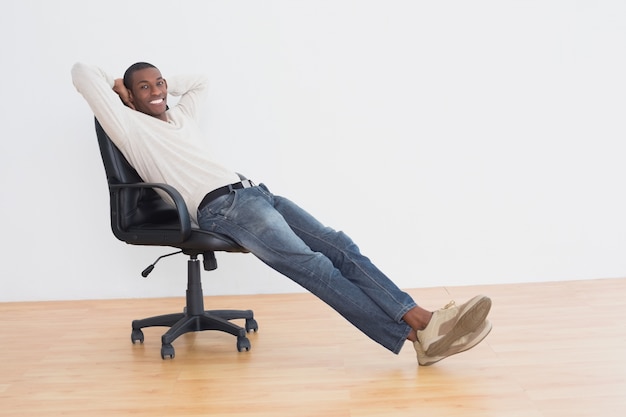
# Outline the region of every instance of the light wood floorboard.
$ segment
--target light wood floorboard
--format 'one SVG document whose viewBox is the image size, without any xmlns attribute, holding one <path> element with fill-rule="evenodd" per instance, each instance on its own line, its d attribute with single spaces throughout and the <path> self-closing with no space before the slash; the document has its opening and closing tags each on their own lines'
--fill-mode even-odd
<svg viewBox="0 0 626 417">
<path fill-rule="evenodd" d="M 163 361 L 160 356 L 160 337 L 166 328 L 145 329 L 145 344 L 130 343 L 130 320 L 157 314 L 181 311 L 183 298 L 157 299 L 0 303 L 0 333 L 3 347 L 0 369 L 0 417 L 75 416 L 268 416 L 380 417 L 409 416 L 508 416 L 531 417 L 626 416 L 626 279 L 602 279 L 584 281 L 435 288 L 408 290 L 424 306 L 435 310 L 454 298 L 458 302 L 482 292 L 494 299 L 490 317 L 495 327 L 487 339 L 475 348 L 428 367 L 418 367 L 412 345 L 408 343 L 397 357 L 375 344 L 310 294 L 297 294 L 206 297 L 206 308 L 252 308 L 259 323 L 259 332 L 251 335 L 252 351 L 237 353 L 234 337 L 213 331 L 184 335 L 175 341 L 176 358 Z"/>
</svg>

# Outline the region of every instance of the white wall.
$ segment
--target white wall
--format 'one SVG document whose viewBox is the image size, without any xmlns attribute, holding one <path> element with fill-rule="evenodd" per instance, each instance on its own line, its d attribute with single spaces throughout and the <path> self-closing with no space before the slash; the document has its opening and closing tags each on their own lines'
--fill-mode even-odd
<svg viewBox="0 0 626 417">
<path fill-rule="evenodd" d="M 626 3 L 620 0 L 462 1 L 325 0 L 281 1 L 108 1 L 97 6 L 92 2 L 27 0 L 5 4 L 0 19 L 2 94 L 0 118 L 3 128 L 0 161 L 4 247 L 0 256 L 0 301 L 171 296 L 185 293 L 185 257 L 164 258 L 147 281 L 140 277 L 141 270 L 166 250 L 127 246 L 113 238 L 108 225 L 108 196 L 90 112 L 70 81 L 70 66 L 77 60 L 95 64 L 118 76 L 134 61 L 146 60 L 158 65 L 164 74 L 204 71 L 213 79 L 206 128 L 217 156 L 235 169 L 300 203 L 327 224 L 348 232 L 381 268 L 403 287 L 620 277 L 626 276 L 626 205 L 624 152 L 626 148 Z M 205 275 L 205 291 L 218 294 L 299 291 L 296 286 L 248 255 L 222 255 L 218 272 Z"/>
</svg>

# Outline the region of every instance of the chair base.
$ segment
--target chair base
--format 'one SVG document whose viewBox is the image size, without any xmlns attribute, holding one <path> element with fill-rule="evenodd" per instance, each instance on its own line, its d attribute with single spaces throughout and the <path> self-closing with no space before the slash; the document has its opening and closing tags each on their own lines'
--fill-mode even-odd
<svg viewBox="0 0 626 417">
<path fill-rule="evenodd" d="M 200 279 L 200 266 L 196 255 L 191 255 L 188 264 L 188 275 L 187 304 L 182 313 L 167 314 L 132 321 L 132 327 L 131 340 L 133 344 L 137 342 L 143 343 L 144 337 L 141 329 L 146 327 L 163 326 L 171 328 L 161 337 L 162 343 L 161 355 L 163 359 L 174 358 L 175 352 L 172 344 L 176 338 L 186 333 L 208 330 L 215 330 L 229 333 L 237 337 L 237 351 L 250 350 L 251 346 L 245 333 L 258 330 L 258 324 L 254 318 L 252 310 L 204 310 L 202 289 Z M 229 320 L 245 319 L 245 327 L 238 326 Z"/>
</svg>

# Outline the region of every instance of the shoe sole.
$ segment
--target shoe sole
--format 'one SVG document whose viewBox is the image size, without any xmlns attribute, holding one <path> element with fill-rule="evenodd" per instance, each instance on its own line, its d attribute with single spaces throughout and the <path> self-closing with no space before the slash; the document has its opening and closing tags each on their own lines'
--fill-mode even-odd
<svg viewBox="0 0 626 417">
<path fill-rule="evenodd" d="M 467 309 L 458 319 L 452 330 L 431 344 L 425 353 L 429 356 L 434 357 L 442 355 L 450 346 L 454 341 L 476 330 L 483 322 L 486 318 L 491 308 L 491 299 L 485 296 L 478 296 L 468 302 Z"/>
<path fill-rule="evenodd" d="M 458 350 L 450 352 L 444 352 L 444 354 L 436 357 L 431 357 L 427 356 L 423 351 L 418 351 L 418 361 L 419 365 L 424 366 L 429 366 L 434 364 L 444 359 L 449 357 L 466 351 L 474 347 L 484 340 L 490 333 L 493 327 L 490 322 L 486 328 L 481 332 L 481 334 L 474 339 L 471 344 L 469 344 Z"/>
</svg>

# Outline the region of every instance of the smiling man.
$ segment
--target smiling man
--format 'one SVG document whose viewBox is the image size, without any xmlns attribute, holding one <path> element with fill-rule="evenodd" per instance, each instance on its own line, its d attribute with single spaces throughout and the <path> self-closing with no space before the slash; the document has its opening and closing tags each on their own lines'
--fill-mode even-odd
<svg viewBox="0 0 626 417">
<path fill-rule="evenodd" d="M 405 292 L 401 290 L 360 251 L 356 244 L 344 233 L 325 226 L 292 201 L 272 193 L 262 183 L 258 186 L 247 180 L 241 180 L 236 172 L 214 161 L 203 145 L 203 136 L 198 126 L 201 103 L 206 93 L 207 81 L 204 76 L 171 77 L 167 82 L 154 65 L 140 61 L 128 68 L 122 79 L 114 79 L 99 68 L 79 63 L 72 66 L 73 83 L 86 100 L 105 131 L 145 181 L 169 184 L 180 192 L 187 205 L 191 218 L 203 229 L 228 236 L 269 266 L 291 279 L 320 298 L 370 338 L 394 353 L 398 353 L 407 339 L 414 343 L 419 365 L 430 365 L 442 359 L 473 347 L 485 338 L 491 329 L 491 324 L 486 318 L 492 305 L 488 297 L 479 295 L 458 306 L 452 303 L 434 313 L 422 308 Z M 167 95 L 180 96 L 178 103 L 170 108 L 167 104 Z"/>
<path fill-rule="evenodd" d="M 120 97 L 124 104 L 133 109 L 152 116 L 164 121 L 168 120 L 166 113 L 167 107 L 167 82 L 162 76 L 159 70 L 150 64 L 146 63 L 136 63 L 129 68 L 126 72 L 123 79 L 116 79 L 113 89 Z"/>
</svg>

